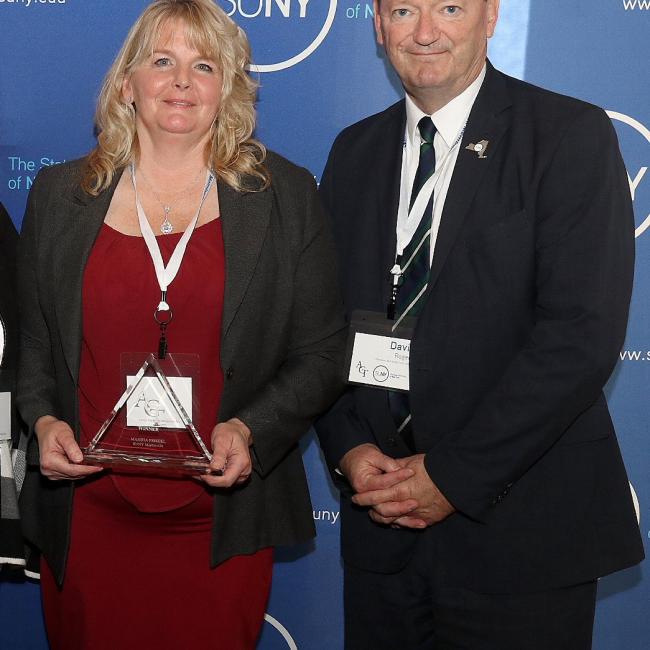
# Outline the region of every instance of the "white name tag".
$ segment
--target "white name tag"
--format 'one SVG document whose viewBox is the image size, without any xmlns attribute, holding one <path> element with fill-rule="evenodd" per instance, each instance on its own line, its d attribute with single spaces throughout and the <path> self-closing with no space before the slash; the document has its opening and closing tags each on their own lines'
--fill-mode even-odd
<svg viewBox="0 0 650 650">
<path fill-rule="evenodd" d="M 143 377 L 132 394 L 127 401 L 127 426 L 133 427 L 185 429 L 185 425 L 173 402 L 164 390 L 157 377 Z M 188 417 L 192 421 L 192 378 L 168 376 L 168 380 L 172 390 L 178 398 Z M 135 375 L 127 375 L 127 384 L 135 381 Z"/>
<path fill-rule="evenodd" d="M 410 340 L 379 335 L 355 332 L 348 381 L 395 390 L 409 391 L 409 368 Z"/>
<path fill-rule="evenodd" d="M 414 319 L 404 319 L 397 329 L 393 330 L 394 322 L 386 318 L 385 314 L 367 311 L 355 311 L 351 316 L 346 368 L 346 380 L 351 383 L 360 384 L 383 389 L 408 392 L 409 388 L 409 370 L 411 339 L 414 326 Z"/>
</svg>

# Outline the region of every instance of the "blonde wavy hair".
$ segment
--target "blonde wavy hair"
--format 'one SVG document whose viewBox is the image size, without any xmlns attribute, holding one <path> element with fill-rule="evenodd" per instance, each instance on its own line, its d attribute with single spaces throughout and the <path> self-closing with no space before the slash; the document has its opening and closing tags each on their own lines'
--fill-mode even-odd
<svg viewBox="0 0 650 650">
<path fill-rule="evenodd" d="M 110 185 L 116 172 L 131 162 L 140 150 L 135 125 L 135 108 L 124 101 L 122 94 L 123 80 L 152 54 L 166 25 L 171 21 L 180 20 L 184 23 L 187 43 L 207 58 L 214 60 L 220 69 L 223 79 L 221 102 L 206 153 L 206 162 L 219 178 L 238 191 L 258 191 L 268 187 L 270 180 L 264 164 L 267 149 L 252 137 L 255 126 L 255 103 L 257 84 L 248 74 L 246 68 L 250 61 L 250 49 L 246 34 L 211 0 L 155 0 L 142 14 L 134 24 L 105 78 L 98 100 L 95 119 L 98 146 L 88 155 L 82 186 L 85 191 L 96 196 Z"/>
</svg>

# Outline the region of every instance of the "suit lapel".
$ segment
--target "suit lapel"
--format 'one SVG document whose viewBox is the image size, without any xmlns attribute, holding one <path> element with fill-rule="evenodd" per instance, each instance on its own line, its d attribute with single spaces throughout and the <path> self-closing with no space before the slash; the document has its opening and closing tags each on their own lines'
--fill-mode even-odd
<svg viewBox="0 0 650 650">
<path fill-rule="evenodd" d="M 80 345 L 82 338 L 82 293 L 83 275 L 90 252 L 103 222 L 122 172 L 118 171 L 109 188 L 96 197 L 88 195 L 78 186 L 73 194 L 72 199 L 62 198 L 57 210 L 56 246 L 53 255 L 53 268 L 55 283 L 57 289 L 56 312 L 63 350 L 67 365 L 75 384 L 77 383 L 80 359 Z"/>
<path fill-rule="evenodd" d="M 222 345 L 224 346 L 230 327 L 243 300 L 256 266 L 269 224 L 273 193 L 271 189 L 261 192 L 238 192 L 222 181 L 218 182 L 218 190 L 225 254 L 226 278 L 222 324 Z"/>
<path fill-rule="evenodd" d="M 445 202 L 430 273 L 428 293 L 432 290 L 460 231 L 474 197 L 493 159 L 502 137 L 510 125 L 508 114 L 503 112 L 511 104 L 503 76 L 494 69 L 488 61 L 486 78 L 472 110 L 461 142 L 457 160 Z M 481 159 L 477 152 L 465 149 L 471 143 L 477 143 L 483 140 L 490 142 L 485 157 Z"/>
</svg>

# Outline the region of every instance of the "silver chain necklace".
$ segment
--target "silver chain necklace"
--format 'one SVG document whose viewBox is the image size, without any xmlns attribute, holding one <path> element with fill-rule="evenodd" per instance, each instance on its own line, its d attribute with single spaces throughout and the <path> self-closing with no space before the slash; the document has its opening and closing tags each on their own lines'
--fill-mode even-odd
<svg viewBox="0 0 650 650">
<path fill-rule="evenodd" d="M 165 204 L 161 199 L 140 168 L 139 172 L 143 180 L 152 193 L 154 197 L 163 209 L 163 220 L 160 226 L 160 230 L 162 234 L 167 235 L 171 234 L 175 228 L 168 218 L 174 206 L 174 203 Z M 177 193 L 175 203 L 177 203 L 183 196 L 187 194 L 192 187 L 196 184 L 204 168 L 201 168 L 195 177 L 181 192 Z"/>
</svg>

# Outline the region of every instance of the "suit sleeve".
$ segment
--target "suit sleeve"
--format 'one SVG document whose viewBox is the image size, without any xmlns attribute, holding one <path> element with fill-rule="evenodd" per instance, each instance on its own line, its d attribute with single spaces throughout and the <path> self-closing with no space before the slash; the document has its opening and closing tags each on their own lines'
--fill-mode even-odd
<svg viewBox="0 0 650 650">
<path fill-rule="evenodd" d="M 273 379 L 248 405 L 236 414 L 253 432 L 253 447 L 256 470 L 263 476 L 274 468 L 310 426 L 315 418 L 335 400 L 343 388 L 341 371 L 346 331 L 337 279 L 335 257 L 329 226 L 326 221 L 312 176 L 304 174 L 305 182 L 296 183 L 293 190 L 294 196 L 304 193 L 304 228 L 293 274 L 294 279 L 290 342 L 286 358 Z"/>
<path fill-rule="evenodd" d="M 490 509 L 533 464 L 542 457 L 579 416 L 597 401 L 616 363 L 624 341 L 633 275 L 634 253 L 634 220 L 627 177 L 612 124 L 603 111 L 589 107 L 571 123 L 561 138 L 555 154 L 542 177 L 536 203 L 536 291 L 535 322 L 527 340 L 462 430 L 453 432 L 426 454 L 425 465 L 432 479 L 457 509 L 478 520 L 488 517 Z"/>
<path fill-rule="evenodd" d="M 337 468 L 342 457 L 353 448 L 366 443 L 377 444 L 370 428 L 364 425 L 363 421 L 358 415 L 355 405 L 355 398 L 358 388 L 348 387 L 346 391 L 328 412 L 319 418 L 315 424 L 315 428 L 328 466 L 332 470 Z M 332 147 L 320 184 L 319 192 L 324 205 L 335 227 L 336 225 L 337 208 L 336 199 L 337 193 L 336 188 L 337 154 L 339 147 L 341 136 L 339 136 Z M 338 230 L 334 227 L 335 235 Z"/>
<path fill-rule="evenodd" d="M 34 429 L 35 420 L 44 415 L 59 417 L 57 404 L 55 373 L 51 350 L 51 340 L 48 326 L 41 308 L 38 283 L 36 271 L 39 257 L 38 231 L 47 200 L 43 193 L 42 172 L 34 182 L 29 195 L 18 248 L 17 267 L 20 331 L 20 349 L 17 379 L 17 405 L 31 435 Z"/>
<path fill-rule="evenodd" d="M 4 351 L 0 354 L 2 361 L 0 368 L 0 392 L 7 391 L 15 394 L 15 375 L 18 353 L 17 314 L 15 284 L 15 265 L 16 247 L 18 236 L 10 217 L 2 204 L 0 203 L 0 327 L 4 325 L 5 334 Z M 16 416 L 15 399 L 12 395 L 12 417 L 11 432 L 15 445 L 20 432 L 19 426 Z"/>
<path fill-rule="evenodd" d="M 15 276 L 16 250 L 18 235 L 9 215 L 0 202 L 0 282 L 2 282 L 0 297 L 0 316 L 3 320 L 7 329 L 7 337 L 3 368 L 9 365 L 12 373 L 15 366 L 15 356 L 14 351 L 17 347 L 14 340 L 17 327 L 16 320 L 17 320 L 15 303 L 16 299 L 15 290 Z M 2 369 L 0 369 L 0 378 L 2 375 Z"/>
</svg>

